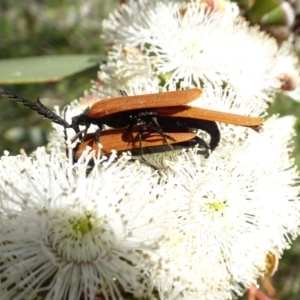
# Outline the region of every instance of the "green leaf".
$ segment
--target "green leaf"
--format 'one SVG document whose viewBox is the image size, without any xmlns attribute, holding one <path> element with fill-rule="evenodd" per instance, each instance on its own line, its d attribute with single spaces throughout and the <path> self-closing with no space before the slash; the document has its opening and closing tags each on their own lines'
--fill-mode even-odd
<svg viewBox="0 0 300 300">
<path fill-rule="evenodd" d="M 252 23 L 259 23 L 259 22 L 262 17 L 262 16 L 279 6 L 281 2 L 278 0 L 256 0 L 253 6 L 249 9 L 247 13 L 247 17 L 250 21 Z"/>
<path fill-rule="evenodd" d="M 53 55 L 49 56 L 30 57 L 11 59 L 4 59 L 0 60 L 0 85 L 11 84 L 25 84 L 34 83 L 57 82 L 63 79 L 63 78 L 77 74 L 92 68 L 98 68 L 100 60 L 100 57 L 96 55 Z"/>
<path fill-rule="evenodd" d="M 287 21 L 286 14 L 283 7 L 279 6 L 277 7 L 268 13 L 262 16 L 260 23 L 264 25 L 287 25 Z"/>
</svg>

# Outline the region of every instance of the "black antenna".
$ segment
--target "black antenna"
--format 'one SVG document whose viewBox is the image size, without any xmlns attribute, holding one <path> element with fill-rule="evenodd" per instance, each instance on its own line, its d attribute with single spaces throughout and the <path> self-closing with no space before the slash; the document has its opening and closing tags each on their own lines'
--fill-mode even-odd
<svg viewBox="0 0 300 300">
<path fill-rule="evenodd" d="M 8 90 L 6 90 L 2 88 L 0 88 L 0 96 L 4 97 L 5 96 L 11 100 L 18 102 L 26 106 L 35 111 L 39 114 L 52 121 L 53 122 L 63 126 L 65 128 L 71 128 L 70 124 L 68 124 L 65 120 L 45 106 L 40 102 L 39 97 L 38 99 L 34 101 L 30 101 L 14 94 Z"/>
</svg>

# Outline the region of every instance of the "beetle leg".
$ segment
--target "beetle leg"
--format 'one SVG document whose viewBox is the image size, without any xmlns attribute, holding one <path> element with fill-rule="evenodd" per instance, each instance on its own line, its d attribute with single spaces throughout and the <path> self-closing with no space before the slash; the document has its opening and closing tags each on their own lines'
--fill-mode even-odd
<svg viewBox="0 0 300 300">
<path fill-rule="evenodd" d="M 119 90 L 120 95 L 123 96 L 128 96 L 128 94 L 126 90 Z"/>
<path fill-rule="evenodd" d="M 89 124 L 87 127 L 81 130 L 80 131 L 79 126 L 73 127 L 72 127 L 76 133 L 75 136 L 72 137 L 71 141 L 74 142 L 78 137 L 82 142 L 83 136 L 87 134 L 87 131 L 89 127 Z"/>
<path fill-rule="evenodd" d="M 135 123 L 130 123 L 127 128 L 128 133 L 129 132 L 133 131 L 133 126 L 134 128 Z"/>
<path fill-rule="evenodd" d="M 95 132 L 95 137 L 94 135 L 95 142 L 98 146 L 99 145 L 99 141 L 102 129 L 98 128 Z"/>
<path fill-rule="evenodd" d="M 196 143 L 200 145 L 199 146 L 203 147 L 204 149 L 203 151 L 199 150 L 197 152 L 202 155 L 204 155 L 205 158 L 208 158 L 210 154 L 211 151 L 209 150 L 211 149 L 209 144 L 204 140 L 198 136 L 196 135 L 194 139 L 195 139 Z"/>
<path fill-rule="evenodd" d="M 142 136 L 145 131 L 143 129 L 144 126 L 141 127 L 143 128 L 139 131 L 138 135 L 140 148 L 140 154 L 143 155 L 142 140 Z M 143 125 L 145 125 L 144 123 Z"/>
<path fill-rule="evenodd" d="M 138 136 L 139 140 L 140 150 L 141 155 L 143 155 L 142 141 L 142 137 L 144 132 L 149 131 L 149 125 L 144 121 L 140 119 L 137 119 L 137 122 L 141 123 L 142 125 L 139 131 Z"/>
<path fill-rule="evenodd" d="M 65 126 L 63 131 L 64 133 L 65 146 L 67 146 L 66 141 L 67 143 L 68 137 L 67 133 L 67 129 Z M 64 119 L 66 119 L 66 115 L 68 108 L 69 107 L 65 107 L 64 112 Z"/>
<path fill-rule="evenodd" d="M 173 141 L 177 141 L 174 138 L 168 135 L 164 134 L 157 120 L 157 117 L 153 116 L 152 115 L 151 122 L 155 125 L 150 127 L 153 129 L 161 135 L 165 141 L 165 142 L 172 150 L 172 146 L 168 143 L 167 139 L 169 139 Z"/>
<path fill-rule="evenodd" d="M 148 123 L 141 119 L 137 119 L 137 122 L 142 124 L 141 128 L 139 131 L 138 135 L 140 146 L 140 151 L 142 155 L 143 153 L 142 143 L 143 139 L 143 135 L 145 132 L 149 132 L 154 131 L 161 135 L 168 147 L 172 150 L 174 148 L 169 144 L 167 139 L 169 139 L 173 141 L 177 141 L 174 138 L 166 134 L 164 134 L 160 127 L 158 123 L 157 122 L 158 127 L 151 124 L 149 125 Z M 154 116 L 153 118 L 155 118 Z"/>
<path fill-rule="evenodd" d="M 84 130 L 79 131 L 72 137 L 71 142 L 72 144 L 77 138 L 81 138 L 79 139 L 82 140 L 82 135 L 86 130 L 87 129 L 82 129 Z"/>
</svg>

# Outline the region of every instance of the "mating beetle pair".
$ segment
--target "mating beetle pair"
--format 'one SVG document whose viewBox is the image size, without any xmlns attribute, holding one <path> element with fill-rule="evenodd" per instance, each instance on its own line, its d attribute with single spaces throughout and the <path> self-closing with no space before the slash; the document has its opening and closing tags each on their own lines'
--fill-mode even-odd
<svg viewBox="0 0 300 300">
<path fill-rule="evenodd" d="M 62 118 L 43 105 L 38 99 L 32 102 L 16 95 L 7 90 L 0 89 L 0 95 L 21 103 L 54 122 L 66 128 L 73 128 L 76 134 L 75 138 L 79 137 L 82 141 L 75 155 L 78 159 L 86 145 L 92 146 L 100 141 L 104 149 L 107 148 L 115 149 L 120 151 L 129 150 L 136 148 L 131 140 L 127 140 L 127 146 L 123 145 L 121 136 L 126 135 L 126 132 L 132 132 L 135 126 L 140 125 L 136 131 L 138 139 L 141 153 L 144 147 L 154 147 L 166 144 L 171 148 L 170 144 L 185 142 L 191 140 L 201 144 L 205 149 L 213 151 L 217 146 L 220 140 L 220 132 L 215 121 L 236 125 L 250 127 L 257 130 L 262 123 L 264 118 L 244 116 L 185 105 L 201 96 L 202 92 L 198 87 L 193 89 L 167 92 L 124 97 L 126 93 L 122 92 L 123 96 L 99 100 L 81 114 L 72 118 L 71 125 Z M 212 137 L 209 144 L 195 135 L 195 130 L 199 129 L 205 131 Z M 149 142 L 144 138 L 146 134 L 152 134 L 158 137 L 157 143 Z M 92 136 L 87 134 L 87 130 L 91 124 L 97 125 L 98 129 Z M 104 125 L 121 130 L 103 130 Z M 106 137 L 110 137 L 111 141 L 115 138 L 115 144 L 111 144 L 108 148 L 109 138 Z M 79 126 L 84 126 L 84 130 L 80 130 Z"/>
</svg>

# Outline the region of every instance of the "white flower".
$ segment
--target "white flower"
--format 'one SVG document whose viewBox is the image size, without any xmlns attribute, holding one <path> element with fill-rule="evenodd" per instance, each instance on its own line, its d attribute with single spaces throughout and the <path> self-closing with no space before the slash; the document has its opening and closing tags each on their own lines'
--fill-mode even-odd
<svg viewBox="0 0 300 300">
<path fill-rule="evenodd" d="M 297 237 L 300 228 L 299 175 L 290 156 L 291 149 L 291 139 L 294 133 L 292 126 L 296 119 L 291 117 L 272 119 L 266 122 L 262 134 L 249 129 L 242 129 L 235 126 L 222 127 L 222 144 L 206 159 L 189 150 L 178 157 L 178 162 L 169 162 L 167 170 L 162 168 L 161 172 L 166 174 L 169 185 L 182 187 L 170 195 L 168 207 L 171 211 L 169 219 L 169 241 L 158 249 L 158 253 L 169 263 L 162 269 L 167 270 L 155 279 L 162 299 L 169 299 L 167 295 L 174 295 L 174 299 L 182 298 L 193 299 L 233 299 L 235 295 L 241 295 L 251 284 L 255 284 L 257 279 L 269 273 L 268 257 L 272 255 L 278 257 L 282 255 L 283 250 L 288 248 L 292 240 Z"/>
<path fill-rule="evenodd" d="M 0 299 L 22 299 L 33 294 L 45 293 L 45 299 L 94 299 L 97 295 L 104 299 L 120 299 L 122 290 L 132 293 L 137 296 L 142 296 L 148 293 L 152 286 L 139 264 L 146 259 L 148 266 L 153 263 L 143 253 L 144 249 L 150 253 L 156 248 L 163 235 L 161 222 L 165 222 L 164 208 L 158 200 L 163 189 L 158 186 L 159 175 L 147 167 L 128 162 L 126 155 L 115 162 L 113 155 L 109 161 L 95 159 L 95 167 L 86 177 L 87 163 L 91 157 L 82 158 L 74 166 L 61 155 L 47 155 L 43 149 L 38 149 L 33 158 L 22 155 L 16 157 L 2 156 L 0 163 L 0 199 L 1 231 L 0 244 L 1 262 L 0 267 L 1 279 L 0 288 L 1 292 Z"/>
<path fill-rule="evenodd" d="M 221 86 L 209 84 L 206 84 L 203 89 L 202 94 L 199 98 L 194 101 L 189 103 L 189 105 L 199 107 L 205 108 L 218 111 L 249 116 L 260 116 L 264 115 L 267 108 L 266 103 L 262 102 L 258 97 L 246 96 L 245 94 L 237 92 L 234 88 L 230 87 L 224 88 Z"/>
<path fill-rule="evenodd" d="M 277 62 L 273 69 L 274 76 L 278 77 L 281 82 L 281 91 L 286 92 L 294 91 L 297 87 L 300 88 L 299 64 L 299 60 L 297 56 L 291 54 L 293 53 L 292 46 L 290 43 L 285 42 L 280 46 L 279 50 L 279 54 Z"/>
<path fill-rule="evenodd" d="M 118 90 L 128 90 L 131 86 L 136 85 L 136 81 L 145 80 L 146 78 L 153 79 L 153 74 L 150 63 L 150 58 L 144 54 L 137 48 L 132 47 L 114 46 L 112 51 L 108 52 L 107 63 L 100 65 L 100 70 L 98 74 L 98 81 L 93 82 L 92 92 L 102 96 L 103 95 L 118 96 Z"/>
<path fill-rule="evenodd" d="M 134 47 L 141 51 L 140 57 L 148 56 L 151 63 L 152 74 L 157 74 L 167 86 L 172 81 L 186 86 L 195 85 L 200 87 L 209 82 L 220 85 L 224 83 L 232 87 L 240 93 L 259 97 L 269 102 L 275 91 L 280 91 L 282 84 L 282 74 L 298 73 L 299 65 L 294 55 L 291 51 L 283 55 L 293 62 L 285 68 L 281 68 L 281 72 L 276 72 L 277 64 L 281 65 L 281 53 L 274 39 L 261 32 L 257 27 L 250 26 L 245 20 L 238 16 L 238 9 L 236 5 L 227 1 L 223 3 L 223 8 L 212 10 L 206 4 L 199 1 L 193 1 L 189 4 L 184 4 L 180 1 L 157 1 L 141 0 L 137 2 L 131 1 L 120 8 L 107 20 L 103 22 L 103 40 L 108 44 L 122 45 L 115 48 L 115 55 L 110 54 L 116 60 L 121 47 Z M 132 70 L 132 63 L 126 67 L 123 60 L 119 54 L 122 65 L 122 73 Z M 112 71 L 102 69 L 106 72 L 108 77 L 118 73 L 116 69 Z M 143 76 L 152 76 L 147 69 Z M 105 77 L 102 72 L 101 79 Z M 132 76 L 136 75 L 131 71 Z"/>
</svg>

